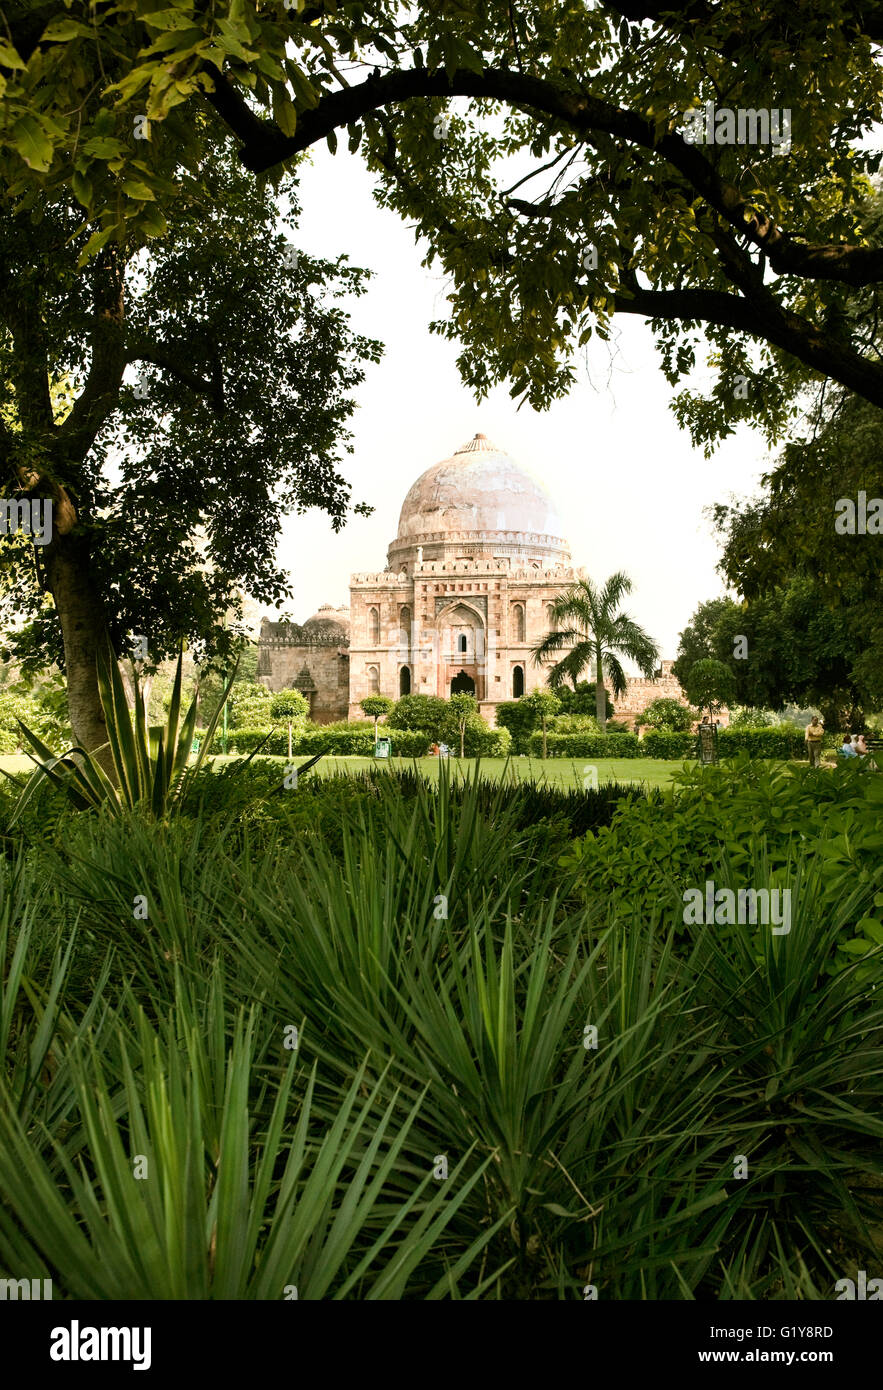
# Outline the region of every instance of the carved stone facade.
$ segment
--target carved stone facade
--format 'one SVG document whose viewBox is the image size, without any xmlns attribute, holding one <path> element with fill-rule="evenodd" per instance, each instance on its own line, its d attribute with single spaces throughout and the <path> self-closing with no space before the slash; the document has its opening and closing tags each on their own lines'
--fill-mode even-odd
<svg viewBox="0 0 883 1390">
<path fill-rule="evenodd" d="M 583 573 L 573 567 L 563 528 L 542 483 L 479 433 L 453 455 L 425 471 L 407 493 L 385 571 L 351 576 L 349 609 L 325 606 L 304 625 L 262 622 L 257 676 L 273 690 L 294 686 L 305 691 L 315 721 L 363 717 L 358 703 L 368 694 L 381 693 L 394 699 L 409 692 L 446 697 L 461 689 L 475 694 L 482 714 L 493 724 L 497 705 L 545 685 L 546 669 L 534 665 L 530 652 L 551 629 L 551 603 Z M 684 699 L 667 662 L 661 682 L 633 681 L 625 700 L 616 704 L 616 716 L 630 720 L 659 693 Z"/>
<path fill-rule="evenodd" d="M 265 617 L 260 627 L 257 678 L 272 691 L 295 687 L 303 693 L 310 707 L 310 716 L 316 723 L 327 723 L 347 717 L 349 693 L 348 611 L 326 605 L 304 625 L 271 622 Z"/>
</svg>

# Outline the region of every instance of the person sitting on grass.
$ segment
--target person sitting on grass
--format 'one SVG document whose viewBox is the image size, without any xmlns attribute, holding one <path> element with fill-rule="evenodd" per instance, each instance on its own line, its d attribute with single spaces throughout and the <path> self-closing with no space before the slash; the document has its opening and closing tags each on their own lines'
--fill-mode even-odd
<svg viewBox="0 0 883 1390">
<path fill-rule="evenodd" d="M 840 756 L 847 758 L 858 757 L 856 750 L 852 745 L 851 737 L 848 733 L 844 734 L 843 743 L 839 751 Z"/>
</svg>

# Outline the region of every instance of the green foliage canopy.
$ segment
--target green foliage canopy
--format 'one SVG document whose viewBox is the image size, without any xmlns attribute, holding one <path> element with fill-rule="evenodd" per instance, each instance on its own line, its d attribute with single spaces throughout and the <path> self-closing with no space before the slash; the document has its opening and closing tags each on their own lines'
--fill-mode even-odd
<svg viewBox="0 0 883 1390">
<path fill-rule="evenodd" d="M 243 163 L 254 171 L 274 170 L 316 142 L 346 137 L 376 175 L 382 200 L 410 222 L 451 278 L 450 313 L 436 330 L 461 343 L 460 371 L 479 394 L 506 380 L 515 395 L 541 407 L 571 388 L 578 352 L 593 335 L 606 340 L 614 314 L 636 314 L 652 322 L 667 379 L 677 386 L 706 353 L 715 381 L 706 395 L 684 388 L 673 401 L 679 419 L 708 449 L 747 419 L 758 420 L 772 440 L 783 432 L 801 387 L 825 374 L 878 405 L 883 381 L 876 308 L 883 258 L 869 192 L 880 156 L 860 146 L 883 112 L 876 46 L 883 38 L 879 7 L 854 0 L 829 0 L 823 7 L 777 0 L 753 9 L 736 0 L 675 6 L 631 3 L 465 0 L 454 8 L 372 0 L 355 6 L 309 0 L 299 8 L 241 0 L 219 7 L 179 0 L 153 10 L 139 0 L 11 2 L 0 57 L 4 87 L 0 143 L 5 178 L 20 201 L 72 187 L 98 250 L 130 226 L 142 237 L 163 235 L 163 205 L 181 170 L 201 168 L 202 114 L 239 141 Z M 685 113 L 710 101 L 731 111 L 791 113 L 790 143 L 777 148 L 757 124 L 744 142 L 704 144 L 685 139 Z M 847 311 L 846 290 L 857 291 L 859 303 Z"/>
</svg>

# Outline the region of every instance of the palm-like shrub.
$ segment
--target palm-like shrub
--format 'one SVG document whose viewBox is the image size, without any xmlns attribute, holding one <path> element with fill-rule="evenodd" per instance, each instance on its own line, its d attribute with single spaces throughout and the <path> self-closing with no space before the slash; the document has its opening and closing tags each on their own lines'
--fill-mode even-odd
<svg viewBox="0 0 883 1390">
<path fill-rule="evenodd" d="M 633 799 L 619 857 L 620 890 L 588 892 L 586 860 L 560 861 L 560 826 L 549 793 L 461 778 L 445 763 L 404 783 L 384 768 L 360 779 L 334 835 L 301 836 L 283 823 L 254 839 L 244 818 L 108 816 L 72 817 L 66 839 L 0 862 L 0 1044 L 7 1060 L 0 1086 L 0 1266 L 53 1280 L 61 1298 L 263 1298 L 388 1299 L 578 1299 L 591 1283 L 606 1300 L 824 1298 L 851 1268 L 877 1272 L 883 1100 L 881 972 L 883 880 L 874 848 L 883 781 L 876 772 L 794 770 L 786 824 L 774 816 L 770 769 L 726 771 L 702 768 L 657 817 L 692 853 L 689 881 L 791 885 L 791 932 L 775 937 L 754 925 L 685 928 L 679 864 L 667 843 L 650 878 L 640 868 L 653 847 L 642 814 L 659 800 Z M 841 970 L 828 973 L 839 942 L 866 940 Z M 146 919 L 132 919 L 137 894 L 150 906 Z M 739 1154 L 749 1161 L 744 1181 L 733 1172 Z M 317 810 L 324 785 L 307 791 Z"/>
<path fill-rule="evenodd" d="M 149 727 L 144 698 L 136 675 L 134 711 L 130 711 L 120 671 L 109 644 L 98 655 L 98 692 L 109 736 L 107 746 L 115 776 L 111 777 L 94 753 L 75 746 L 62 755 L 54 755 L 36 734 L 19 721 L 22 734 L 36 753 L 27 752 L 37 767 L 23 791 L 12 819 L 14 823 L 45 779 L 64 790 L 78 809 L 106 807 L 119 816 L 125 808 L 148 810 L 158 817 L 166 816 L 180 803 L 188 778 L 200 768 L 235 677 L 235 670 L 226 686 L 193 762 L 189 765 L 196 727 L 198 691 L 194 696 L 185 715 L 181 717 L 182 665 L 183 650 L 179 655 L 165 727 L 154 730 Z"/>
</svg>

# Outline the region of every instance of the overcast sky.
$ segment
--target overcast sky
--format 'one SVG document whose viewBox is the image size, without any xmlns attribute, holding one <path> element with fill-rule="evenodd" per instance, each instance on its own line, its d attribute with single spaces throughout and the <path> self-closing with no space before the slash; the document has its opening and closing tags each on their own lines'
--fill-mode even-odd
<svg viewBox="0 0 883 1390">
<path fill-rule="evenodd" d="M 648 327 L 623 315 L 614 320 L 616 344 L 592 343 L 588 363 L 570 397 L 541 414 L 517 406 L 503 387 L 479 405 L 460 381 L 455 362 L 458 348 L 428 333 L 429 320 L 446 316 L 442 272 L 421 269 L 422 253 L 408 224 L 373 203 L 370 178 L 357 158 L 342 151 L 333 157 L 323 145 L 302 172 L 299 244 L 305 252 L 332 258 L 342 252 L 375 273 L 367 294 L 352 303 L 353 327 L 386 343 L 381 365 L 369 367 L 352 424 L 355 448 L 342 470 L 353 485 L 353 501 L 367 500 L 376 509 L 370 518 L 356 517 L 336 536 L 321 512 L 287 518 L 279 557 L 294 579 L 293 618 L 304 622 L 322 603 L 347 604 L 350 572 L 384 569 L 405 493 L 419 474 L 479 432 L 541 476 L 565 524 L 575 564 L 584 566 L 597 582 L 622 568 L 635 582 L 629 610 L 659 643 L 664 657 L 675 656 L 678 636 L 699 603 L 727 591 L 715 568 L 720 552 L 703 511 L 710 503 L 753 493 L 769 458 L 762 438 L 743 428 L 708 461 L 677 426 L 668 404 L 670 390 L 661 372 Z"/>
</svg>

